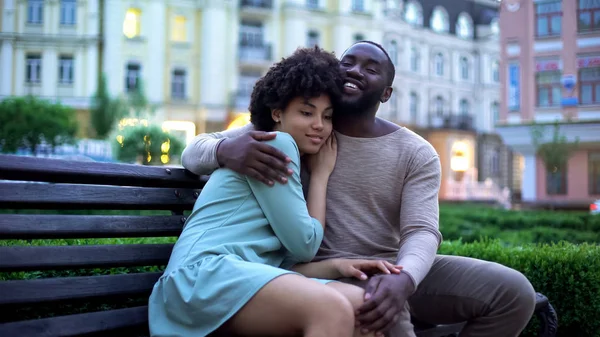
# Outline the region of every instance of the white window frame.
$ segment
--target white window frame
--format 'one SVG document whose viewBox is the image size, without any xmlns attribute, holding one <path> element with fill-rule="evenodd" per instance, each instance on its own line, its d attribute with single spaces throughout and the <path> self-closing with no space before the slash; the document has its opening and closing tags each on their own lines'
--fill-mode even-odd
<svg viewBox="0 0 600 337">
<path fill-rule="evenodd" d="M 59 70 L 58 78 L 60 84 L 73 84 L 74 74 L 74 60 L 73 56 L 67 55 L 62 55 L 59 59 L 59 65 L 58 72 Z"/>
<path fill-rule="evenodd" d="M 36 83 L 41 83 L 42 67 L 42 59 L 41 54 L 30 54 L 26 56 L 26 74 L 25 78 L 27 83 L 35 84 Z"/>
<path fill-rule="evenodd" d="M 70 26 L 75 25 L 77 21 L 77 4 L 76 0 L 60 0 L 60 24 Z"/>
<path fill-rule="evenodd" d="M 128 62 L 125 67 L 126 74 L 125 75 L 125 92 L 133 92 L 139 85 L 140 80 L 141 76 L 141 72 L 142 68 L 140 63 L 136 62 Z M 130 69 L 130 66 L 137 66 L 139 69 Z"/>
<path fill-rule="evenodd" d="M 27 0 L 27 24 L 43 24 L 44 8 L 44 0 Z"/>
</svg>

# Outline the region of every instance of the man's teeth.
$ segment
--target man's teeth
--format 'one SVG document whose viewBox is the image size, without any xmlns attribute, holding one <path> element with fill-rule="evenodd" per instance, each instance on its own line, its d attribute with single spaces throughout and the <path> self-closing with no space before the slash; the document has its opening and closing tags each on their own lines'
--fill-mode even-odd
<svg viewBox="0 0 600 337">
<path fill-rule="evenodd" d="M 358 88 L 355 84 L 351 83 L 348 83 L 348 82 L 343 85 L 346 87 L 352 88 L 354 89 L 358 89 Z"/>
</svg>

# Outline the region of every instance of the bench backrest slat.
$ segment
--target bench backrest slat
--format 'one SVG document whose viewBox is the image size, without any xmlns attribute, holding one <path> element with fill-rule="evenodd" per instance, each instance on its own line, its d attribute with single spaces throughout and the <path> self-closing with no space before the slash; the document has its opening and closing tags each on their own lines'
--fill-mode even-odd
<svg viewBox="0 0 600 337">
<path fill-rule="evenodd" d="M 0 247 L 0 272 L 26 272 L 26 280 L 0 281 L 0 293 L 4 295 L 0 300 L 0 309 L 14 310 L 0 322 L 0 336 L 40 337 L 45 336 L 113 336 L 118 331 L 130 337 L 147 336 L 147 307 L 120 308 L 135 305 L 146 299 L 156 281 L 162 274 L 159 268 L 168 262 L 175 237 L 181 233 L 185 220 L 182 212 L 191 210 L 207 178 L 198 177 L 183 169 L 107 163 L 83 162 L 52 159 L 0 155 L 0 209 L 18 209 L 17 214 L 0 214 L 0 240 L 83 239 L 88 241 L 52 241 L 12 242 Z M 94 276 L 69 276 L 82 274 L 78 269 L 86 269 L 85 275 L 99 274 L 92 268 L 141 267 L 154 272 L 141 272 L 140 268 L 120 269 L 128 274 Z M 151 238 L 158 239 L 143 240 L 144 244 L 138 244 L 138 239 L 113 240 L 110 244 L 102 244 L 104 238 Z M 120 210 L 135 210 L 117 215 L 110 215 Z M 45 278 L 35 279 L 39 270 Z M 140 210 L 148 210 L 160 215 L 151 215 Z M 51 318 L 29 319 L 35 317 L 56 316 Z M 21 278 L 20 274 L 13 274 L 10 278 Z M 61 270 L 58 274 L 48 270 Z M 43 213 L 36 210 L 52 210 Z M 98 311 L 78 314 L 82 311 Z M 64 277 L 50 275 L 70 275 Z"/>
<path fill-rule="evenodd" d="M 75 299 L 85 299 L 112 296 L 138 294 L 150 294 L 152 288 L 162 273 L 136 273 L 132 274 L 74 277 L 38 279 L 30 280 L 20 280 L 0 282 L 0 291 L 3 295 L 0 298 L 0 305 L 13 304 L 34 304 L 44 302 L 50 302 Z"/>
<path fill-rule="evenodd" d="M 147 330 L 148 311 L 147 306 L 129 308 L 113 310 L 49 318 L 4 324 L 0 324 L 0 336 L 38 337 L 77 336 L 98 332 L 110 331 L 116 329 L 124 328 L 134 326 L 142 326 L 142 330 Z M 106 336 L 115 336 L 111 333 L 107 333 Z"/>
<path fill-rule="evenodd" d="M 185 216 L 148 216 L 68 215 L 42 215 L 20 214 L 5 214 L 0 216 L 0 238 L 7 239 L 51 239 L 84 238 L 166 237 L 179 235 L 185 222 Z"/>
<path fill-rule="evenodd" d="M 126 244 L 124 245 L 107 245 L 57 246 L 20 246 L 0 247 L 0 271 L 48 270 L 53 269 L 96 268 L 164 265 L 168 261 L 173 245 L 169 244 Z"/>
<path fill-rule="evenodd" d="M 104 186 L 89 185 L 29 183 L 0 183 L 0 207 L 16 209 L 98 209 L 125 210 L 129 209 L 156 210 L 169 210 L 182 211 L 192 208 L 197 196 L 198 191 L 187 189 L 155 188 Z"/>
<path fill-rule="evenodd" d="M 97 184 L 127 186 L 166 187 L 202 188 L 207 178 L 200 178 L 183 169 L 124 164 L 89 162 L 64 160 L 8 155 L 0 155 L 0 179 L 31 181 L 41 181 L 59 183 Z"/>
</svg>

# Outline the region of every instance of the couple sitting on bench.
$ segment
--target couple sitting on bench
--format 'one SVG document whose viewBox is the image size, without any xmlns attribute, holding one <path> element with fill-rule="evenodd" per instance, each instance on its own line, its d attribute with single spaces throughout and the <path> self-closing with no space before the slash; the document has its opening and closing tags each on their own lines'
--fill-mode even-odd
<svg viewBox="0 0 600 337">
<path fill-rule="evenodd" d="M 149 301 L 149 323 L 152 336 L 261 335 L 342 337 L 347 336 L 415 336 L 411 316 L 423 322 L 437 324 L 466 322 L 460 337 L 517 337 L 527 325 L 534 311 L 536 295 L 530 282 L 519 272 L 496 263 L 461 257 L 435 255 L 440 243 L 438 197 L 441 175 L 440 161 L 436 152 L 428 142 L 409 130 L 376 117 L 379 106 L 391 97 L 395 69 L 385 50 L 375 42 L 363 41 L 352 45 L 339 59 L 317 47 L 298 50 L 272 67 L 255 85 L 250 104 L 251 124 L 239 129 L 197 136 L 182 155 L 183 167 L 199 175 L 212 174 L 197 201 L 174 248 L 165 272 L 155 285 Z"/>
</svg>

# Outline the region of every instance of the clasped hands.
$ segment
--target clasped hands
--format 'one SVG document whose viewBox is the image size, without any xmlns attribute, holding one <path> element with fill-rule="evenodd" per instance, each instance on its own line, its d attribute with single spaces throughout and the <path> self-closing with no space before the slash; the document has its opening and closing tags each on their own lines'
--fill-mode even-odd
<svg viewBox="0 0 600 337">
<path fill-rule="evenodd" d="M 342 277 L 353 277 L 363 281 L 368 280 L 365 290 L 365 301 L 361 307 L 356 311 L 356 326 L 361 328 L 361 332 L 365 334 L 374 331 L 377 336 L 384 336 L 396 323 L 408 297 L 414 292 L 414 284 L 409 275 L 405 273 L 401 273 L 402 266 L 394 265 L 386 261 L 380 260 L 366 260 L 336 259 L 334 264 Z"/>
</svg>

